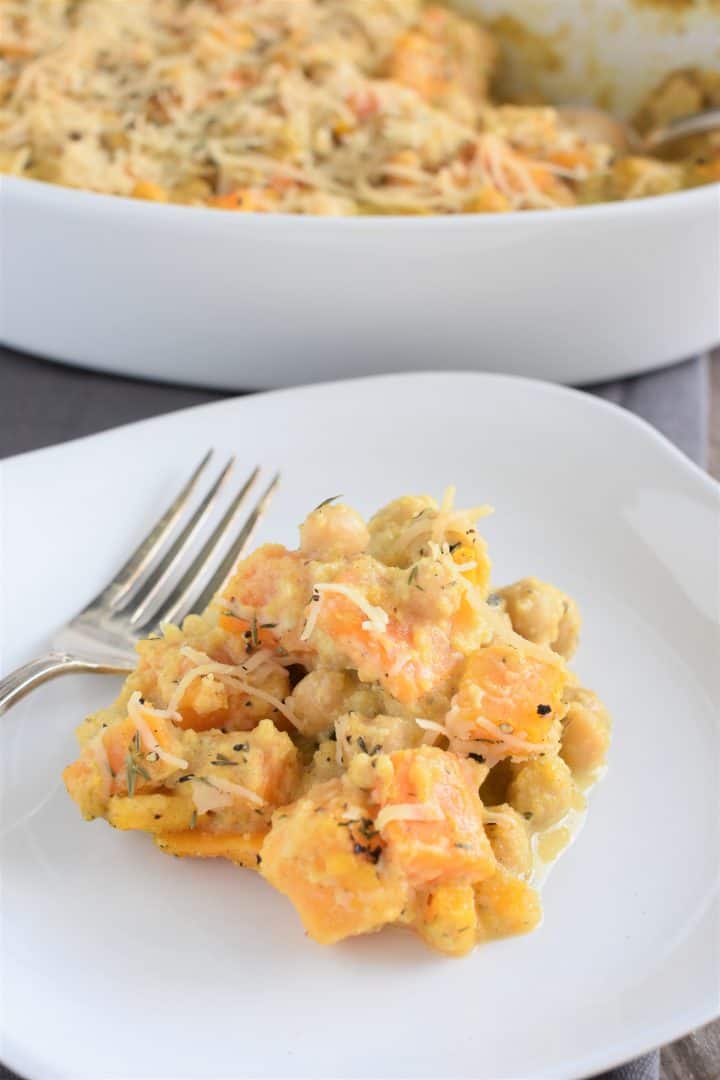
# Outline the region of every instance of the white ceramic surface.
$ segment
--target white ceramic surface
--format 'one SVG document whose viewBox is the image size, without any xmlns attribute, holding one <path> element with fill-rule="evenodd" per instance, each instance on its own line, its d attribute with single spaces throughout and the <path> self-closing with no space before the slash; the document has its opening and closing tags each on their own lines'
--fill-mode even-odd
<svg viewBox="0 0 720 1080">
<path fill-rule="evenodd" d="M 720 11 L 715 0 L 601 0 L 456 0 L 456 6 L 481 14 L 503 44 L 499 75 L 501 88 L 506 95 L 538 95 L 544 100 L 596 101 L 624 116 L 630 116 L 668 71 L 700 66 L 715 71 L 720 65 Z"/>
<path fill-rule="evenodd" d="M 74 725 L 116 692 L 114 679 L 67 679 L 43 688 L 4 718 L 2 766 L 2 990 L 0 1056 L 31 1080 L 245 1077 L 471 1077 L 475 1080 L 574 1080 L 686 1032 L 718 1012 L 718 625 L 718 487 L 647 425 L 611 405 L 559 387 L 499 376 L 426 374 L 332 384 L 221 402 L 8 460 L 1 465 L 4 552 L 0 585 L 3 669 L 42 649 L 46 635 L 97 590 L 207 445 L 283 470 L 283 485 L 258 538 L 293 542 L 305 510 L 338 491 L 365 513 L 401 491 L 435 492 L 456 481 L 460 503 L 492 502 L 498 510 L 485 527 L 499 583 L 531 572 L 556 582 L 577 598 L 586 621 L 576 670 L 606 701 L 616 720 L 608 774 L 592 795 L 587 826 L 548 878 L 544 925 L 532 935 L 489 945 L 458 962 L 429 953 L 413 936 L 392 931 L 327 950 L 305 939 L 290 904 L 253 875 L 223 864 L 164 858 L 145 837 L 82 822 L 61 785 L 60 770 L 75 756 Z"/>
<path fill-rule="evenodd" d="M 167 380 L 242 389 L 280 386 L 342 376 L 443 367 L 505 371 L 569 382 L 600 380 L 663 365 L 710 347 L 720 340 L 720 186 L 630 203 L 557 211 L 463 217 L 320 219 L 167 206 L 60 189 L 33 181 L 0 179 L 2 305 L 0 341 L 48 357 L 109 371 Z"/>
<path fill-rule="evenodd" d="M 233 388 L 265 388 L 354 375 L 443 367 L 511 372 L 566 382 L 587 382 L 647 370 L 691 355 L 720 341 L 720 186 L 647 201 L 561 211 L 455 218 L 304 219 L 156 205 L 86 194 L 15 179 L 0 179 L 0 342 L 51 358 L 130 375 Z M 540 92 L 550 100 L 596 100 L 628 114 L 668 70 L 695 65 L 720 66 L 720 17 L 715 0 L 700 0 L 673 10 L 664 0 L 464 0 L 464 6 L 490 19 L 506 50 L 506 88 L 515 92 Z"/>
</svg>

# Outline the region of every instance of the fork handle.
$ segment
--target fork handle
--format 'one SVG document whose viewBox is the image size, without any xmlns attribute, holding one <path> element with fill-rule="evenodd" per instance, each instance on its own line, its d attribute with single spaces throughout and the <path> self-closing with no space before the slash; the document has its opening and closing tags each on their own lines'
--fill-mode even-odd
<svg viewBox="0 0 720 1080">
<path fill-rule="evenodd" d="M 45 656 L 34 659 L 16 669 L 0 680 L 0 716 L 14 704 L 39 685 L 59 675 L 73 673 L 127 674 L 127 668 L 90 662 L 66 653 L 54 652 Z"/>
</svg>

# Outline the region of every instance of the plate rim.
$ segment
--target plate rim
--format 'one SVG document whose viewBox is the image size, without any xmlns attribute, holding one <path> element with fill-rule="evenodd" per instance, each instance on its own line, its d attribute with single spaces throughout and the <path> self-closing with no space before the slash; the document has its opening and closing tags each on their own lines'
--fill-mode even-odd
<svg viewBox="0 0 720 1080">
<path fill-rule="evenodd" d="M 591 1080 L 601 1071 L 607 1071 L 629 1063 L 646 1054 L 663 1048 L 689 1035 L 697 1029 L 720 1018 L 720 1006 L 699 1019 L 690 1009 L 679 1022 L 677 1029 L 669 1039 L 661 1035 L 660 1040 L 643 1038 L 628 1041 L 626 1048 L 621 1052 L 619 1048 L 609 1057 L 600 1048 L 582 1059 L 574 1058 L 562 1066 L 562 1071 L 555 1069 L 551 1080 Z M 23 1057 L 22 1051 L 16 1052 L 14 1044 L 4 1039 L 3 1054 L 0 1064 L 18 1074 L 20 1080 L 77 1080 L 71 1072 L 58 1070 L 51 1061 L 43 1060 L 33 1054 Z M 312 1071 L 284 1074 L 272 1080 L 311 1080 Z M 537 1080 L 549 1080 L 549 1073 L 537 1073 Z M 408 1075 L 398 1076 L 394 1080 L 412 1080 L 412 1076 Z M 478 1080 L 492 1080 L 479 1073 Z M 137 1074 L 137 1078 L 146 1080 L 143 1074 Z M 7 1054 L 7 1044 L 12 1052 Z M 380 1074 L 373 1080 L 379 1080 Z"/>
<path fill-rule="evenodd" d="M 360 216 L 348 215 L 335 216 L 294 214 L 285 212 L 266 213 L 251 211 L 242 213 L 222 208 L 154 202 L 125 196 L 57 185 L 46 181 L 6 174 L 0 177 L 0 194 L 5 184 L 10 195 L 50 209 L 73 210 L 90 216 L 104 213 L 129 216 L 144 224 L 142 215 L 153 215 L 158 222 L 186 221 L 191 228 L 216 219 L 225 231 L 230 220 L 242 223 L 238 228 L 283 228 L 292 223 L 302 230 L 317 228 L 343 233 L 407 230 L 436 230 L 444 227 L 464 231 L 469 227 L 488 231 L 521 227 L 518 223 L 527 221 L 529 228 L 546 229 L 549 222 L 557 220 L 560 226 L 573 222 L 601 222 L 606 218 L 621 220 L 631 214 L 664 216 L 674 206 L 678 212 L 698 206 L 720 202 L 720 181 L 672 192 L 635 199 L 532 211 L 512 210 L 506 213 L 429 214 L 421 216 L 390 214 Z"/>
<path fill-rule="evenodd" d="M 552 396 L 569 399 L 592 411 L 612 417 L 622 425 L 634 430 L 686 471 L 709 492 L 720 496 L 720 483 L 704 468 L 689 457 L 666 435 L 647 420 L 623 406 L 594 394 L 588 390 L 519 374 L 453 369 L 435 369 L 384 373 L 320 381 L 265 390 L 232 393 L 216 401 L 201 403 L 112 426 L 96 432 L 0 458 L 0 466 L 16 466 L 29 459 L 52 453 L 62 448 L 98 440 L 122 431 L 172 420 L 202 410 L 226 409 L 251 400 L 326 391 L 340 386 L 397 381 L 422 381 L 466 379 L 491 384 L 524 387 L 532 393 L 540 392 Z"/>
</svg>

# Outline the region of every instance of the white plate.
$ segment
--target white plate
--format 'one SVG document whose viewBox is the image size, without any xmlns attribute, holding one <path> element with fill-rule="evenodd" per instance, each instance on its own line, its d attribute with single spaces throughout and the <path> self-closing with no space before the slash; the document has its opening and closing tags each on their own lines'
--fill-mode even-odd
<svg viewBox="0 0 720 1080">
<path fill-rule="evenodd" d="M 535 934 L 485 946 L 463 961 L 442 959 L 402 932 L 386 932 L 327 950 L 305 939 L 290 904 L 253 875 L 226 865 L 163 858 L 146 838 L 83 823 L 62 787 L 59 771 L 76 754 L 72 729 L 84 713 L 110 699 L 116 688 L 109 680 L 69 679 L 42 689 L 6 716 L 3 734 L 3 1057 L 31 1078 L 281 1077 L 454 1077 L 563 1080 L 597 1071 L 710 1020 L 718 1008 L 718 785 L 717 541 L 720 506 L 716 485 L 645 424 L 613 406 L 561 388 L 497 376 L 428 374 L 332 384 L 212 404 L 4 462 L 4 666 L 11 666 L 42 647 L 44 636 L 99 587 L 206 445 L 237 451 L 245 463 L 283 468 L 284 483 L 259 537 L 291 542 L 306 508 L 339 491 L 365 512 L 401 491 L 435 491 L 455 480 L 461 502 L 491 501 L 498 511 L 486 526 L 499 582 L 531 572 L 559 583 L 577 598 L 586 620 L 577 666 L 583 680 L 600 691 L 616 718 L 609 772 L 592 796 L 588 825 L 546 883 L 544 924 Z"/>
</svg>

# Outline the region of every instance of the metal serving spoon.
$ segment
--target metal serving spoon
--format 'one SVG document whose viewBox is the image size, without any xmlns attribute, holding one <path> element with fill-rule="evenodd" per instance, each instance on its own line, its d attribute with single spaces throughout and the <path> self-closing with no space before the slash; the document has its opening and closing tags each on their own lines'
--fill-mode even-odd
<svg viewBox="0 0 720 1080">
<path fill-rule="evenodd" d="M 643 135 L 639 134 L 633 127 L 602 110 L 589 106 L 557 105 L 557 111 L 566 126 L 576 131 L 590 141 L 604 142 L 620 152 L 651 153 L 672 142 L 693 135 L 703 134 L 720 129 L 720 108 L 713 108 L 678 118 Z"/>
</svg>

